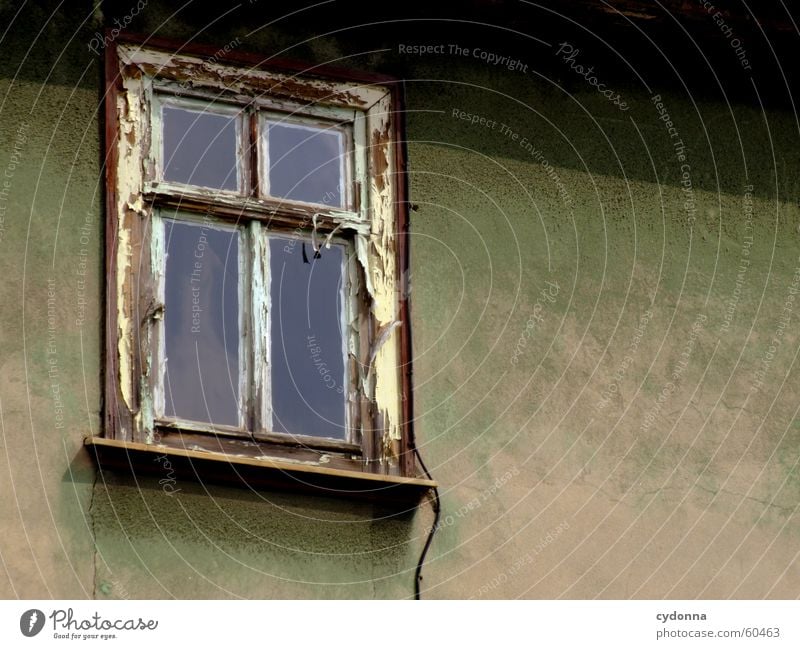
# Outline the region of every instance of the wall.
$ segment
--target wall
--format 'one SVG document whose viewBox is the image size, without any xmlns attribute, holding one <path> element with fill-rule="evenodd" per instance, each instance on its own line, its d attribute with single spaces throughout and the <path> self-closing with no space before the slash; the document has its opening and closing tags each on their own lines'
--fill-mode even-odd
<svg viewBox="0 0 800 649">
<path fill-rule="evenodd" d="M 424 574 L 425 598 L 514 597 L 794 597 L 798 588 L 798 464 L 797 275 L 799 250 L 797 124 L 792 111 L 779 105 L 762 111 L 756 99 L 727 103 L 722 92 L 688 92 L 677 80 L 633 80 L 608 72 L 628 111 L 605 99 L 550 50 L 529 42 L 514 51 L 520 69 L 506 70 L 468 54 L 403 55 L 399 43 L 461 43 L 459 32 L 369 29 L 318 37 L 325 20 L 273 22 L 247 6 L 209 25 L 219 12 L 206 4 L 170 17 L 178 4 L 152 1 L 128 22 L 139 31 L 218 44 L 317 62 L 332 61 L 406 77 L 412 216 L 412 293 L 416 434 L 427 464 L 441 485 L 442 517 Z M 8 184 L 0 240 L 0 391 L 2 520 L 0 590 L 2 597 L 121 598 L 195 597 L 390 598 L 411 596 L 415 563 L 432 520 L 430 505 L 399 516 L 372 506 L 268 492 L 256 493 L 182 481 L 170 495 L 153 478 L 138 481 L 95 471 L 80 443 L 100 428 L 103 228 L 99 104 L 102 95 L 99 60 L 88 48 L 103 16 L 82 2 L 69 15 L 47 2 L 27 8 L 1 43 L 0 164 Z M 486 29 L 482 48 L 503 55 L 506 37 Z M 680 137 L 671 138 L 651 97 L 658 93 Z M 484 125 L 459 118 L 457 110 L 485 118 Z M 5 25 L 17 9 L 3 8 Z M 682 162 L 675 141 L 687 145 Z"/>
</svg>

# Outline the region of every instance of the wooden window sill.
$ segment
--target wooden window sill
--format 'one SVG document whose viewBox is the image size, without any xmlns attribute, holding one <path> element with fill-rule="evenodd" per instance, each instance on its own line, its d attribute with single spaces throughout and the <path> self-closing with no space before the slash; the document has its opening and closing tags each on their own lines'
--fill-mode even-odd
<svg viewBox="0 0 800 649">
<path fill-rule="evenodd" d="M 84 443 L 92 452 L 100 468 L 139 474 L 163 475 L 165 461 L 169 460 L 170 470 L 177 479 L 233 485 L 257 489 L 265 488 L 318 494 L 330 497 L 341 497 L 415 505 L 427 491 L 436 487 L 436 482 L 426 479 L 371 473 L 356 470 L 301 463 L 276 457 L 250 457 L 208 450 L 198 450 L 160 444 L 146 444 L 94 436 L 85 438 Z"/>
</svg>

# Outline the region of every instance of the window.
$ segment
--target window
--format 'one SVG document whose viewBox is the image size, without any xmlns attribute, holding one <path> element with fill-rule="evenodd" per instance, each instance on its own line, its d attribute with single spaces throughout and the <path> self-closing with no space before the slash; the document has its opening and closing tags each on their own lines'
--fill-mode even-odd
<svg viewBox="0 0 800 649">
<path fill-rule="evenodd" d="M 106 435 L 87 440 L 99 453 L 127 459 L 159 451 L 184 460 L 196 472 L 198 466 L 247 465 L 249 472 L 289 474 L 303 482 L 329 487 L 337 476 L 359 491 L 400 485 L 418 492 L 433 484 L 418 478 L 411 435 L 409 332 L 402 280 L 407 276 L 406 220 L 396 85 L 387 79 L 331 79 L 317 69 L 265 69 L 256 58 L 210 63 L 198 52 L 174 54 L 163 44 L 146 48 L 123 39 L 107 58 L 107 179 L 108 241 Z"/>
</svg>

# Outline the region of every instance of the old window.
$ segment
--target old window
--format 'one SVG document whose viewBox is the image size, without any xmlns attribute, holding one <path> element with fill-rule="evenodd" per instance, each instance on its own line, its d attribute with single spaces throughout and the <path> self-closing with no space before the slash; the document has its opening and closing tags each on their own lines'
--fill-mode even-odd
<svg viewBox="0 0 800 649">
<path fill-rule="evenodd" d="M 196 468 L 239 464 L 265 483 L 279 482 L 277 474 L 326 488 L 344 481 L 348 490 L 378 491 L 397 486 L 415 493 L 433 484 L 417 477 L 410 423 L 409 336 L 402 278 L 406 278 L 405 211 L 397 95 L 390 79 L 332 79 L 315 68 L 313 76 L 296 69 L 267 69 L 256 59 L 208 63 L 201 52 L 173 54 L 164 44 L 146 48 L 122 38 L 107 58 L 108 296 L 105 436 L 86 440 L 101 454 L 118 459 L 164 452 Z"/>
</svg>

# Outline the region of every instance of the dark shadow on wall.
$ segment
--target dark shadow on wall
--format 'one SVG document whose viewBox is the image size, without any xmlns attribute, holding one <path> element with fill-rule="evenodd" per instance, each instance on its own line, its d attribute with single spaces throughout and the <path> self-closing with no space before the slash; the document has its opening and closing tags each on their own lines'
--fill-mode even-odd
<svg viewBox="0 0 800 649">
<path fill-rule="evenodd" d="M 99 49 L 92 51 L 89 46 L 94 33 L 102 30 L 103 20 L 102 14 L 91 0 L 75 0 L 68 3 L 54 0 L 39 0 L 35 2 L 25 2 L 19 0 L 0 2 L 0 77 L 20 83 L 52 84 L 82 88 L 97 88 L 99 81 Z"/>
<path fill-rule="evenodd" d="M 186 598 L 227 597 L 212 584 L 219 583 L 242 597 L 327 597 L 368 597 L 374 587 L 371 582 L 398 582 L 401 595 L 411 593 L 413 565 L 420 541 L 412 536 L 413 510 L 400 513 L 377 505 L 330 498 L 241 489 L 156 478 L 136 478 L 103 471 L 98 473 L 91 512 L 91 518 L 98 554 L 95 560 L 103 582 L 114 582 L 108 575 L 124 575 L 129 588 L 143 588 L 148 597 L 161 597 L 152 576 L 162 574 L 170 581 L 165 594 Z M 188 590 L 180 575 L 203 574 L 196 590 Z M 163 573 L 165 564 L 171 566 L 169 573 Z"/>
<path fill-rule="evenodd" d="M 568 1 L 554 2 L 483 1 L 379 3 L 349 0 L 326 3 L 298 3 L 290 9 L 258 1 L 242 3 L 236 11 L 224 12 L 213 3 L 193 2 L 190 10 L 173 0 L 151 4 L 133 22 L 134 28 L 145 33 L 265 54 L 265 58 L 284 57 L 382 72 L 407 80 L 409 139 L 472 148 L 484 155 L 531 161 L 533 149 L 542 152 L 552 166 L 676 186 L 682 181 L 673 145 L 682 141 L 690 155 L 695 189 L 740 194 L 744 184 L 753 184 L 755 195 L 796 201 L 796 151 L 800 138 L 791 92 L 800 62 L 794 54 L 800 38 L 786 9 L 765 3 L 753 12 L 732 9 L 718 17 L 678 1 L 666 1 L 659 10 L 653 3 Z M 108 21 L 127 22 L 122 5 L 106 12 Z M 476 116 L 496 125 L 488 129 L 471 123 Z M 677 138 L 667 130 L 665 114 L 674 123 Z M 455 110 L 470 115 L 469 120 L 453 117 Z M 519 146 L 524 137 L 532 147 Z"/>
</svg>

